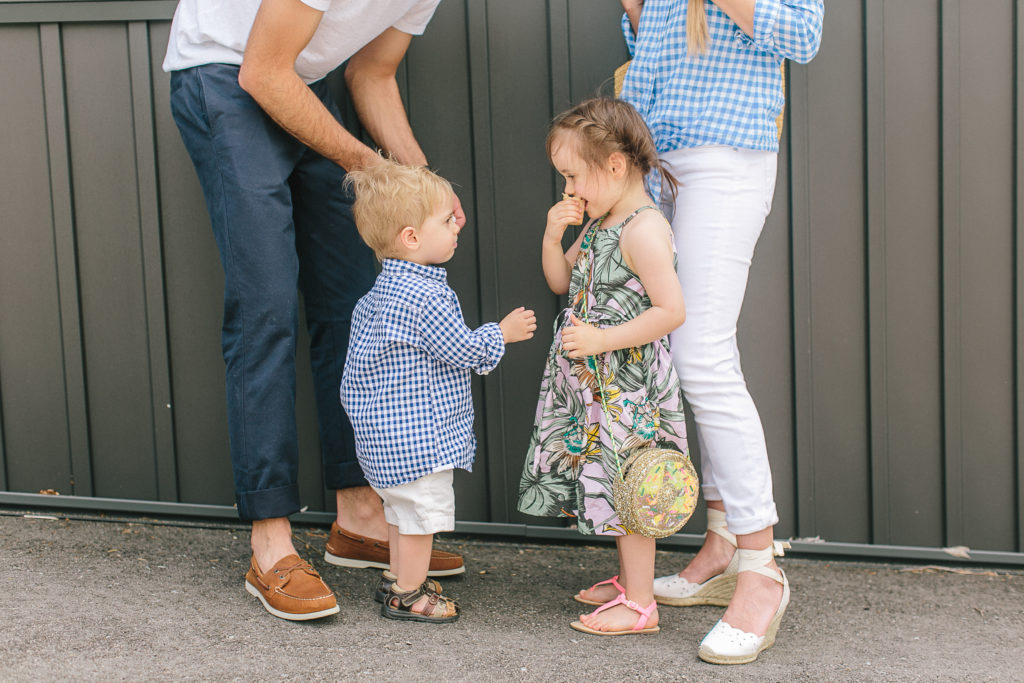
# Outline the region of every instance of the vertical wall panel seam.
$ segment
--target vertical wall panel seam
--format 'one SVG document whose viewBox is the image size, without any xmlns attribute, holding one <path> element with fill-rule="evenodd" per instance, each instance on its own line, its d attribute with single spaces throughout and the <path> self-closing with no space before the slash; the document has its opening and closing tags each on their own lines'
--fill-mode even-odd
<svg viewBox="0 0 1024 683">
<path fill-rule="evenodd" d="M 139 211 L 139 229 L 148 350 L 154 468 L 158 500 L 177 501 L 178 493 L 170 384 L 170 364 L 159 208 L 159 198 L 148 26 L 143 20 L 128 24 L 128 47 L 137 192 Z"/>
<path fill-rule="evenodd" d="M 498 311 L 499 274 L 498 270 L 494 173 L 492 141 L 488 9 L 488 0 L 465 0 L 468 67 L 470 82 L 470 105 L 474 185 L 476 189 L 475 210 L 478 234 L 477 243 L 480 274 L 480 293 L 481 319 L 494 319 Z M 510 512 L 506 468 L 506 447 L 502 389 L 504 370 L 501 365 L 483 383 L 484 438 L 487 461 L 489 514 L 492 522 L 508 521 Z M 490 279 L 485 281 L 484 273 L 490 273 Z"/>
<path fill-rule="evenodd" d="M 872 542 L 886 544 L 891 542 L 891 527 L 889 521 L 889 449 L 887 375 L 887 264 L 886 260 L 885 109 L 885 0 L 867 0 L 864 7 L 864 54 L 865 140 L 865 180 L 867 268 L 867 293 L 868 390 L 869 410 L 868 439 L 871 486 L 870 490 Z"/>
<path fill-rule="evenodd" d="M 793 402 L 797 514 L 797 536 L 816 535 L 814 449 L 813 426 L 813 385 L 811 357 L 811 315 L 810 210 L 810 158 L 808 90 L 808 66 L 791 66 L 787 80 L 790 98 L 790 149 L 789 158 L 791 260 Z"/>
<path fill-rule="evenodd" d="M 571 106 L 572 95 L 570 57 L 571 23 L 569 17 L 568 0 L 548 0 L 548 34 L 550 86 L 550 111 L 552 118 L 557 113 Z"/>
<path fill-rule="evenodd" d="M 1024 340 L 1024 272 L 1024 204 L 1021 199 L 1024 195 L 1024 101 L 1024 46 L 1020 43 L 1024 37 L 1024 8 L 1021 0 L 1015 0 L 1014 5 L 1014 150 L 1015 157 L 1014 172 L 1014 228 L 1013 232 L 1015 250 L 1014 267 L 1014 355 L 1015 377 L 1014 390 L 1015 412 L 1015 457 L 1016 479 L 1015 499 L 1016 509 L 1016 548 L 1018 552 L 1024 551 L 1024 450 L 1024 374 L 1024 358 L 1021 353 Z"/>
<path fill-rule="evenodd" d="M 63 62 L 62 27 L 57 24 L 42 24 L 40 29 L 45 121 L 53 223 L 62 354 L 69 455 L 71 468 L 71 493 L 90 497 L 94 492 L 82 328 L 74 212 L 73 181 L 70 161 L 71 153 L 67 117 Z"/>
<path fill-rule="evenodd" d="M 959 189 L 960 155 L 959 112 L 960 85 L 959 0 L 943 0 L 941 7 L 941 30 L 942 46 L 940 59 L 941 69 L 942 199 L 941 216 L 942 261 L 943 417 L 943 456 L 946 545 L 963 544 L 963 495 L 962 480 L 963 448 L 961 428 L 961 301 L 960 236 L 961 224 Z"/>
</svg>

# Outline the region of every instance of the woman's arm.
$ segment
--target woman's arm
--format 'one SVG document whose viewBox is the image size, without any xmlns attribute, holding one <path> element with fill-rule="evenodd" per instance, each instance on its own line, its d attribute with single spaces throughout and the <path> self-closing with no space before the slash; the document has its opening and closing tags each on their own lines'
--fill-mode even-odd
<svg viewBox="0 0 1024 683">
<path fill-rule="evenodd" d="M 639 22 L 643 4 L 643 0 L 621 0 L 622 6 L 631 24 L 634 36 L 637 34 Z"/>
<path fill-rule="evenodd" d="M 640 215 L 624 229 L 620 241 L 620 246 L 627 263 L 640 279 L 651 301 L 651 308 L 626 323 L 606 328 L 598 328 L 573 318 L 573 326 L 562 329 L 562 346 L 572 359 L 613 350 L 643 345 L 664 337 L 685 321 L 685 305 L 674 263 L 671 235 L 667 222 L 660 216 L 652 213 L 649 217 Z"/>
<path fill-rule="evenodd" d="M 824 8 L 822 0 L 711 0 L 725 13 L 750 37 L 759 48 L 799 63 L 807 63 L 814 57 L 820 45 Z"/>
</svg>

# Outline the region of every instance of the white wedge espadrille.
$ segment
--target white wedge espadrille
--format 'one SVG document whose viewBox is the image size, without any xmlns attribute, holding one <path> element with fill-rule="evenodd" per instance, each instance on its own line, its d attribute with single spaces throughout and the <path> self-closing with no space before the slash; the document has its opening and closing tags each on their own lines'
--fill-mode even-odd
<svg viewBox="0 0 1024 683">
<path fill-rule="evenodd" d="M 782 570 L 771 570 L 764 565 L 772 560 L 775 548 L 771 546 L 760 550 L 739 549 L 737 553 L 739 557 L 739 572 L 750 571 L 769 577 L 783 585 L 783 594 L 779 605 L 764 635 L 760 636 L 733 627 L 721 619 L 704 638 L 698 650 L 699 657 L 706 662 L 717 664 L 743 664 L 755 661 L 759 654 L 773 645 L 781 620 L 790 600 L 790 587 L 787 578 Z"/>
</svg>

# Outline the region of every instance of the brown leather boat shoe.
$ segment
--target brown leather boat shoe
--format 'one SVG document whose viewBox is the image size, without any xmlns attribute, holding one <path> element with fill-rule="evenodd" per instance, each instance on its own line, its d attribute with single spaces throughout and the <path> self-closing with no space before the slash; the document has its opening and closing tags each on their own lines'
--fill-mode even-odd
<svg viewBox="0 0 1024 683">
<path fill-rule="evenodd" d="M 294 553 L 283 558 L 264 574 L 253 557 L 246 575 L 245 587 L 248 592 L 259 599 L 268 612 L 282 619 L 298 621 L 317 619 L 338 613 L 339 609 L 334 595 L 311 565 Z"/>
<path fill-rule="evenodd" d="M 370 538 L 347 531 L 333 522 L 324 557 L 325 561 L 334 565 L 355 568 L 366 568 L 389 569 L 389 545 L 387 541 Z M 428 576 L 449 576 L 464 573 L 465 569 L 462 555 L 432 549 L 428 572 Z"/>
</svg>

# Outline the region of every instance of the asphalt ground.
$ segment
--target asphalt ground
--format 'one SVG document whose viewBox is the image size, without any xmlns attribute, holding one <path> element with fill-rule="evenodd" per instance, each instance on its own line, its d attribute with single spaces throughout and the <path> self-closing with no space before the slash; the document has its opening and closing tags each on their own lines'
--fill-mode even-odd
<svg viewBox="0 0 1024 683">
<path fill-rule="evenodd" d="M 591 637 L 568 628 L 582 608 L 570 598 L 579 589 L 615 573 L 615 550 L 607 545 L 528 544 L 489 537 L 446 536 L 437 545 L 466 555 L 467 573 L 441 581 L 462 606 L 461 620 L 445 625 L 396 622 L 382 618 L 371 596 L 378 572 L 337 568 L 322 562 L 326 528 L 295 527 L 297 546 L 339 596 L 340 614 L 313 622 L 289 622 L 271 616 L 242 588 L 249 557 L 246 528 L 239 524 L 175 519 L 69 514 L 0 508 L 0 681 L 99 680 L 316 681 L 1024 681 L 1024 573 L 1020 569 L 827 561 L 788 556 L 780 561 L 792 584 L 792 600 L 774 646 L 751 665 L 727 667 L 704 664 L 696 655 L 698 643 L 724 611 L 715 607 L 661 608 L 661 633 L 626 637 Z M 681 569 L 691 552 L 672 549 L 657 553 L 659 575 Z"/>
</svg>

